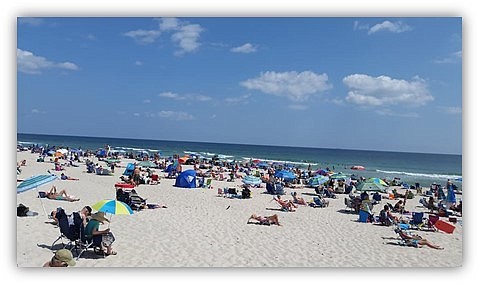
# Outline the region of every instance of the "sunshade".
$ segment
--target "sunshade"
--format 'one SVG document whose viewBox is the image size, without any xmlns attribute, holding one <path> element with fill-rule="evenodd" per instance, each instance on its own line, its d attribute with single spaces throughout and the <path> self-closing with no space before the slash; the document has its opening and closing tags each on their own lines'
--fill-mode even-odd
<svg viewBox="0 0 479 284">
<path fill-rule="evenodd" d="M 33 189 L 42 185 L 50 182 L 59 178 L 55 175 L 37 175 L 29 178 L 25 180 L 18 185 L 17 186 L 17 194 L 28 190 Z"/>
<path fill-rule="evenodd" d="M 57 179 L 59 178 L 55 175 L 35 175 L 25 180 L 18 185 L 17 186 L 17 194 L 20 193 L 24 192 L 31 189 L 34 189 L 40 186 L 48 183 Z M 40 201 L 46 217 L 47 215 L 42 199 L 40 197 Z"/>
<path fill-rule="evenodd" d="M 157 165 L 154 163 L 148 160 L 149 161 L 142 161 L 137 164 L 137 166 L 144 168 L 157 168 Z"/>
<path fill-rule="evenodd" d="M 133 214 L 133 212 L 131 208 L 125 203 L 117 200 L 108 199 L 104 199 L 92 205 L 92 208 L 100 212 L 111 213 L 109 214 L 120 215 L 128 215 Z"/>
<path fill-rule="evenodd" d="M 258 177 L 250 175 L 249 175 L 244 178 L 243 178 L 242 182 L 246 184 L 253 185 L 257 185 L 261 184 L 261 179 Z"/>
<path fill-rule="evenodd" d="M 378 183 L 367 181 L 368 182 L 364 182 L 357 185 L 356 189 L 359 191 L 375 191 L 384 192 L 386 191 L 386 187 Z"/>
<path fill-rule="evenodd" d="M 289 179 L 295 179 L 296 177 L 297 176 L 293 173 L 289 171 L 283 170 L 279 170 L 281 171 L 276 171 L 276 172 L 274 176 L 278 178 Z"/>
<path fill-rule="evenodd" d="M 389 185 L 381 179 L 379 178 L 370 178 L 366 181 L 368 182 L 372 182 L 377 183 L 383 186 L 387 187 Z"/>
<path fill-rule="evenodd" d="M 344 179 L 348 178 L 348 176 L 341 173 L 334 173 L 336 174 L 332 174 L 330 177 L 330 179 Z"/>
<path fill-rule="evenodd" d="M 308 181 L 309 186 L 315 187 L 325 183 L 325 182 L 329 181 L 329 177 L 320 175 L 318 175 L 309 179 L 309 183 Z"/>
</svg>

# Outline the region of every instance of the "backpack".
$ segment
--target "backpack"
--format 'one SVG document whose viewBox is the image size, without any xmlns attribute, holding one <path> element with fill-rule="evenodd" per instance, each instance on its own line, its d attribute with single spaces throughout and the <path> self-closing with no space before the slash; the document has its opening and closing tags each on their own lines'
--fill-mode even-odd
<svg viewBox="0 0 479 284">
<path fill-rule="evenodd" d="M 29 207 L 26 206 L 22 204 L 19 204 L 17 208 L 17 216 L 27 216 L 27 212 L 29 211 Z"/>
</svg>

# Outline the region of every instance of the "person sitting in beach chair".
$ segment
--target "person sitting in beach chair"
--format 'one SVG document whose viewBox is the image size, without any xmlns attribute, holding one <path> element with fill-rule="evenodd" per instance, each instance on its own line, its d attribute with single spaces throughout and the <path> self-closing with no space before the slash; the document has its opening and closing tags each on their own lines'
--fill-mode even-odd
<svg viewBox="0 0 479 284">
<path fill-rule="evenodd" d="M 264 216 L 253 214 L 252 214 L 248 220 L 247 223 L 248 224 L 252 223 L 249 221 L 252 219 L 258 221 L 260 225 L 276 225 L 281 226 L 279 223 L 278 215 L 276 214 L 269 216 Z"/>
<path fill-rule="evenodd" d="M 313 197 L 313 200 L 306 205 L 310 205 L 308 206 L 315 208 L 319 208 L 328 207 L 330 202 L 322 197 Z"/>
<path fill-rule="evenodd" d="M 97 212 L 91 215 L 91 219 L 90 220 L 85 228 L 85 235 L 88 242 L 92 242 L 94 247 L 100 247 L 103 253 L 107 255 L 115 255 L 118 253 L 113 250 L 112 245 L 115 240 L 115 238 L 110 231 L 110 227 L 104 230 L 99 230 L 100 224 L 104 224 L 105 221 L 108 222 L 110 221 L 105 217 L 105 212 Z"/>
<path fill-rule="evenodd" d="M 420 248 L 425 245 L 432 248 L 440 250 L 445 249 L 437 245 L 432 243 L 418 235 L 411 235 L 406 233 L 401 229 L 396 227 L 395 231 L 400 237 L 401 239 L 404 243 L 404 245 L 413 247 Z"/>
<path fill-rule="evenodd" d="M 46 197 L 49 199 L 56 200 L 62 200 L 71 202 L 78 201 L 81 199 L 71 196 L 70 196 L 67 194 L 65 189 L 64 189 L 57 193 L 55 185 L 54 187 L 53 185 L 50 191 L 46 193 Z"/>
<path fill-rule="evenodd" d="M 391 214 L 389 206 L 386 203 L 383 208 L 380 212 L 379 217 L 379 223 L 385 226 L 390 226 L 393 224 L 397 224 L 399 220 L 398 219 L 397 217 Z"/>
<path fill-rule="evenodd" d="M 291 194 L 293 198 L 293 202 L 297 204 L 304 205 L 308 205 L 308 203 L 301 197 L 297 197 L 297 192 L 292 192 Z"/>
<path fill-rule="evenodd" d="M 281 210 L 290 212 L 294 212 L 295 210 L 293 209 L 299 207 L 290 200 L 283 200 L 281 199 L 281 195 L 277 195 L 273 200 L 274 200 L 281 206 Z"/>
</svg>

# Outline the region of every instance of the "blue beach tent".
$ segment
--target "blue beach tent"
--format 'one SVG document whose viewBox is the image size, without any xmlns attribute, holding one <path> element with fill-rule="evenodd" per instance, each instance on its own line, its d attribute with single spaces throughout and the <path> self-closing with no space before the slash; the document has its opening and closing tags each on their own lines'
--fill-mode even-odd
<svg viewBox="0 0 479 284">
<path fill-rule="evenodd" d="M 190 188 L 196 188 L 196 171 L 192 170 L 185 170 L 176 178 L 175 187 Z"/>
</svg>

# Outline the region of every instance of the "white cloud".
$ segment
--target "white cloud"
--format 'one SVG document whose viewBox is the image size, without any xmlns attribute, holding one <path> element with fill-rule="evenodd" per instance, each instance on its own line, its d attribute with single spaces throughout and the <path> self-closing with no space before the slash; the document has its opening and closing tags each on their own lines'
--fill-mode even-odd
<svg viewBox="0 0 479 284">
<path fill-rule="evenodd" d="M 133 113 L 133 116 L 139 117 L 141 115 L 138 113 Z"/>
<path fill-rule="evenodd" d="M 180 21 L 176 18 L 169 18 L 168 17 L 164 18 L 158 19 L 159 23 L 159 29 L 162 31 L 166 31 L 177 30 L 180 25 Z"/>
<path fill-rule="evenodd" d="M 200 45 L 199 39 L 201 34 L 204 30 L 199 24 L 190 24 L 186 21 L 182 21 L 177 18 L 171 18 L 167 17 L 165 18 L 155 18 L 154 20 L 159 22 L 157 29 L 149 30 L 145 30 L 141 29 L 124 33 L 123 35 L 133 38 L 139 43 L 146 44 L 154 43 L 163 33 L 171 33 L 171 39 L 179 48 L 179 50 L 175 51 L 175 55 L 181 55 L 196 51 Z"/>
<path fill-rule="evenodd" d="M 354 74 L 343 78 L 343 82 L 350 90 L 346 98 L 347 102 L 360 105 L 369 106 L 376 106 L 399 105 L 420 106 L 425 104 L 430 101 L 434 100 L 433 96 L 429 93 L 426 82 L 417 76 L 411 81 L 393 79 L 387 76 L 372 77 L 364 74 Z"/>
<path fill-rule="evenodd" d="M 178 94 L 170 92 L 162 92 L 164 93 L 160 93 L 159 96 L 161 97 L 175 99 L 182 99 Z"/>
<path fill-rule="evenodd" d="M 311 95 L 320 93 L 331 89 L 332 87 L 328 82 L 328 78 L 327 74 L 317 74 L 310 71 L 299 72 L 294 71 L 279 73 L 272 71 L 261 73 L 260 77 L 249 79 L 239 84 L 249 89 L 259 90 L 265 93 L 280 96 L 286 97 L 292 101 L 301 102 L 308 100 Z"/>
<path fill-rule="evenodd" d="M 193 120 L 194 118 L 192 115 L 185 112 L 167 111 L 160 111 L 159 113 L 158 111 L 158 116 L 162 118 L 166 118 L 174 120 Z"/>
<path fill-rule="evenodd" d="M 353 28 L 354 32 L 356 30 L 369 30 L 369 25 L 365 24 L 360 24 L 359 21 L 354 21 L 353 24 Z"/>
<path fill-rule="evenodd" d="M 73 70 L 79 70 L 78 66 L 70 62 L 57 63 L 50 61 L 43 57 L 34 55 L 33 53 L 19 49 L 17 49 L 17 65 L 18 71 L 29 74 L 40 74 L 43 69 L 56 68 L 60 69 Z"/>
<path fill-rule="evenodd" d="M 144 105 L 145 104 L 148 104 L 152 102 L 150 101 L 152 100 L 147 99 L 143 100 Z"/>
<path fill-rule="evenodd" d="M 89 34 L 85 37 L 87 37 L 87 39 L 92 40 L 96 40 L 96 36 L 93 34 Z"/>
<path fill-rule="evenodd" d="M 43 19 L 39 18 L 31 17 L 19 17 L 18 20 L 18 24 L 26 24 L 34 26 L 38 26 L 44 23 Z"/>
<path fill-rule="evenodd" d="M 254 46 L 250 43 L 246 43 L 246 44 L 236 47 L 230 49 L 231 52 L 240 53 L 252 53 L 257 51 L 257 50 L 256 46 Z"/>
<path fill-rule="evenodd" d="M 462 108 L 460 107 L 440 107 L 439 110 L 444 113 L 452 115 L 462 114 Z"/>
<path fill-rule="evenodd" d="M 395 111 L 388 109 L 382 109 L 380 110 L 376 110 L 375 112 L 380 115 L 387 116 L 399 117 L 408 118 L 417 118 L 420 116 L 416 113 L 407 113 Z"/>
<path fill-rule="evenodd" d="M 212 100 L 212 98 L 208 96 L 203 95 L 193 94 L 180 95 L 176 93 L 168 92 L 164 92 L 159 94 L 160 97 L 172 99 L 177 100 L 184 100 L 203 101 L 208 101 Z"/>
<path fill-rule="evenodd" d="M 189 25 L 184 25 L 179 28 L 177 32 L 174 33 L 171 37 L 172 41 L 176 43 L 180 47 L 179 51 L 175 52 L 176 55 L 183 55 L 184 53 L 188 53 L 197 50 L 200 45 L 199 41 L 200 33 L 204 30 L 200 25 L 194 24 L 187 24 Z"/>
<path fill-rule="evenodd" d="M 396 33 L 400 33 L 412 30 L 412 28 L 406 24 L 405 24 L 400 21 L 396 22 L 385 21 L 383 22 L 375 25 L 369 29 L 368 34 L 372 34 L 381 31 L 386 31 Z"/>
<path fill-rule="evenodd" d="M 252 96 L 249 94 L 245 94 L 247 95 L 244 95 L 236 97 L 229 97 L 224 99 L 224 101 L 228 104 L 233 104 L 231 105 L 240 104 L 248 104 L 249 102 L 249 98 Z"/>
<path fill-rule="evenodd" d="M 450 64 L 456 63 L 460 63 L 462 60 L 462 51 L 459 51 L 452 53 L 445 57 L 445 58 L 435 60 L 432 62 L 439 64 L 443 64 L 452 63 Z"/>
<path fill-rule="evenodd" d="M 142 66 L 143 64 L 143 62 L 138 60 L 136 60 L 135 63 L 136 66 Z"/>
<path fill-rule="evenodd" d="M 156 40 L 161 34 L 162 33 L 158 30 L 146 30 L 140 29 L 138 30 L 130 31 L 123 34 L 125 36 L 133 38 L 133 39 L 139 43 L 144 44 L 150 44 L 156 41 Z"/>
</svg>

